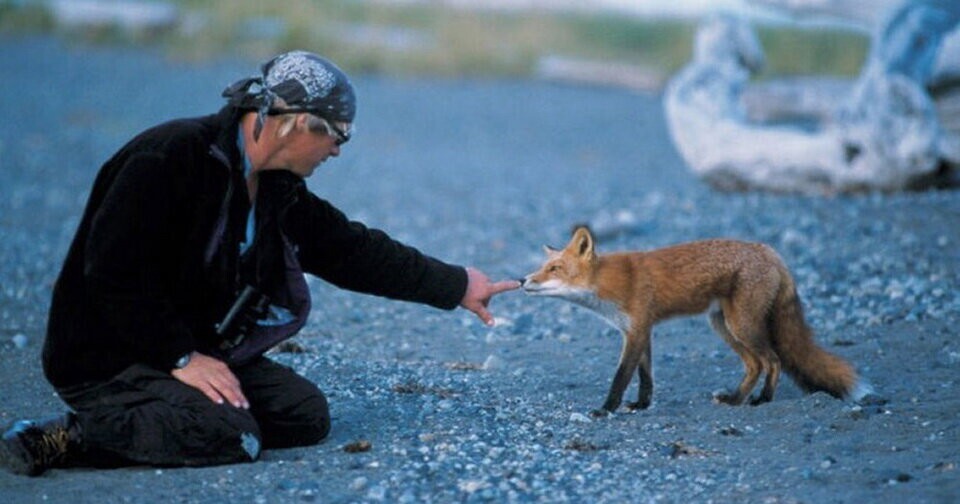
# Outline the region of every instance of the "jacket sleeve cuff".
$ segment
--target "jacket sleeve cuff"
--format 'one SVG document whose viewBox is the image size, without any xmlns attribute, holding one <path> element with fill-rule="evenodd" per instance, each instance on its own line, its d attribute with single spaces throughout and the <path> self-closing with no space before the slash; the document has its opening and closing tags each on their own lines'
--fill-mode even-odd
<svg viewBox="0 0 960 504">
<path fill-rule="evenodd" d="M 185 355 L 196 350 L 193 340 L 189 335 L 184 334 L 174 338 L 173 341 L 159 349 L 148 358 L 147 364 L 156 369 L 167 372 L 175 369 L 177 361 Z"/>
<path fill-rule="evenodd" d="M 434 264 L 422 289 L 428 296 L 424 301 L 428 304 L 440 309 L 451 310 L 458 307 L 466 294 L 468 279 L 466 269 L 461 266 L 447 264 L 435 259 L 431 259 Z"/>
</svg>

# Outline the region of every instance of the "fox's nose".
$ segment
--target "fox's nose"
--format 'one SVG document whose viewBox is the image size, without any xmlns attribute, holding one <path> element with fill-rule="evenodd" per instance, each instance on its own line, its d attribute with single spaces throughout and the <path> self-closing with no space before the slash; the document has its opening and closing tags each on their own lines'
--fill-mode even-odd
<svg viewBox="0 0 960 504">
<path fill-rule="evenodd" d="M 521 278 L 517 278 L 516 281 L 519 282 L 521 287 L 525 285 L 526 281 L 527 281 L 525 277 L 519 277 Z"/>
</svg>

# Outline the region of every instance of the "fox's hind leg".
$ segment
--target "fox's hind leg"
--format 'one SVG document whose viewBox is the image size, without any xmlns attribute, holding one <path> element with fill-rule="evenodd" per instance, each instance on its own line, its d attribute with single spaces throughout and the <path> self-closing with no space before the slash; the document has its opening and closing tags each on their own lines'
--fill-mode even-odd
<svg viewBox="0 0 960 504">
<path fill-rule="evenodd" d="M 765 338 L 759 345 L 757 353 L 761 355 L 761 359 L 764 365 L 764 371 L 766 375 L 764 385 L 759 395 L 751 399 L 750 405 L 757 405 L 772 401 L 775 391 L 777 387 L 781 370 L 781 363 L 779 358 L 769 343 L 769 338 Z"/>
<path fill-rule="evenodd" d="M 728 327 L 723 308 L 718 308 L 710 311 L 709 320 L 712 327 L 740 357 L 743 362 L 745 374 L 740 384 L 734 392 L 717 394 L 714 398 L 717 402 L 732 405 L 741 405 L 756 384 L 763 366 L 759 358 L 731 332 Z M 730 303 L 722 303 L 728 306 Z"/>
<path fill-rule="evenodd" d="M 768 306 L 763 299 L 756 298 L 764 292 L 761 288 L 752 292 L 744 293 L 731 302 L 722 303 L 724 326 L 729 334 L 738 346 L 731 345 L 743 358 L 745 366 L 745 375 L 735 394 L 728 399 L 737 399 L 739 404 L 748 397 L 758 381 L 761 373 L 767 374 L 761 394 L 751 400 L 753 406 L 772 400 L 779 378 L 781 367 L 780 361 L 772 347 L 766 313 Z M 717 398 L 725 403 L 724 398 Z"/>
</svg>

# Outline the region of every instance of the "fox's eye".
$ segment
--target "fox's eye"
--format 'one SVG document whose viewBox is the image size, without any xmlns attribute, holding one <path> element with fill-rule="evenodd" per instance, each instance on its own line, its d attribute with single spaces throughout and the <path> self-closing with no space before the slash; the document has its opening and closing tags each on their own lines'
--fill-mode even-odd
<svg viewBox="0 0 960 504">
<path fill-rule="evenodd" d="M 551 265 L 548 270 L 549 272 L 553 273 L 559 271 L 561 269 L 559 265 Z"/>
</svg>

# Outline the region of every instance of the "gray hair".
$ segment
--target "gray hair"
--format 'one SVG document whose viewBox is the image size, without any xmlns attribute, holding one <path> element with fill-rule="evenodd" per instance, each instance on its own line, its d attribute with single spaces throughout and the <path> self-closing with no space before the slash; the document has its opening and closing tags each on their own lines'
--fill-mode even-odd
<svg viewBox="0 0 960 504">
<path fill-rule="evenodd" d="M 297 121 L 300 116 L 306 116 L 306 120 L 305 124 L 308 131 L 315 133 L 322 133 L 333 136 L 336 129 L 325 119 L 313 114 L 305 112 L 296 112 L 298 113 L 283 114 L 275 117 L 280 122 L 276 133 L 276 138 L 282 138 L 289 134 L 297 124 Z M 275 99 L 275 105 L 279 108 L 286 108 L 287 104 L 279 97 Z M 339 123 L 336 125 L 342 131 L 349 131 L 349 124 L 345 123 Z"/>
</svg>

